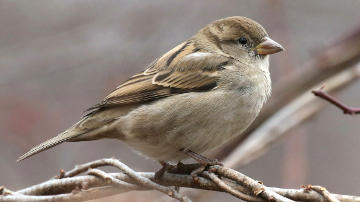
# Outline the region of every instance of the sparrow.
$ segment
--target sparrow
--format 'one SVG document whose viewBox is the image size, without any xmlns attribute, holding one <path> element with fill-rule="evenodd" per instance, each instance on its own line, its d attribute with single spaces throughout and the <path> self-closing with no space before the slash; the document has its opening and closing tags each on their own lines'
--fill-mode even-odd
<svg viewBox="0 0 360 202">
<path fill-rule="evenodd" d="M 78 122 L 62 133 L 38 145 L 20 157 L 19 161 L 65 142 L 89 141 L 105 138 L 113 138 L 122 141 L 143 155 L 160 162 L 180 161 L 189 157 L 200 161 L 206 159 L 200 153 L 217 147 L 239 135 L 253 122 L 271 93 L 271 82 L 269 70 L 269 55 L 285 50 L 280 44 L 271 39 L 264 28 L 258 23 L 246 17 L 235 16 L 217 20 L 200 29 L 197 34 L 180 44 L 152 62 L 143 72 L 136 74 L 120 85 L 99 103 L 89 109 L 88 113 Z"/>
</svg>

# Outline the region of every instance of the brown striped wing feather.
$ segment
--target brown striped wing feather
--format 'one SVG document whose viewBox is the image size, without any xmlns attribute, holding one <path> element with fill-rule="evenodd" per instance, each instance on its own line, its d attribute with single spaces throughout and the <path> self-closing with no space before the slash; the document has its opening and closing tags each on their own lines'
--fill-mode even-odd
<svg viewBox="0 0 360 202">
<path fill-rule="evenodd" d="M 223 56 L 202 52 L 194 48 L 191 42 L 181 44 L 172 50 L 171 50 L 162 57 L 150 64 L 144 72 L 135 75 L 119 86 L 100 103 L 89 109 L 96 109 L 131 104 L 142 103 L 156 100 L 176 94 L 197 91 L 202 91 L 209 90 L 215 87 L 218 76 L 218 71 L 221 71 L 225 65 L 229 63 L 229 58 Z"/>
</svg>

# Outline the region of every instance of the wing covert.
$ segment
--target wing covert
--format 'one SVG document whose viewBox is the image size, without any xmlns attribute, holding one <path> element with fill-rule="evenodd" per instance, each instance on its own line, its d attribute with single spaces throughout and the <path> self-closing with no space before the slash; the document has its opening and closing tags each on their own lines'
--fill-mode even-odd
<svg viewBox="0 0 360 202">
<path fill-rule="evenodd" d="M 151 63 L 144 72 L 135 75 L 120 85 L 100 103 L 90 108 L 91 109 L 96 109 L 148 102 L 171 96 L 176 94 L 197 91 L 203 91 L 210 90 L 215 87 L 220 71 L 229 63 L 231 59 L 227 57 L 207 52 L 203 52 L 199 49 L 194 48 L 194 44 L 188 42 L 179 45 L 160 58 Z"/>
</svg>

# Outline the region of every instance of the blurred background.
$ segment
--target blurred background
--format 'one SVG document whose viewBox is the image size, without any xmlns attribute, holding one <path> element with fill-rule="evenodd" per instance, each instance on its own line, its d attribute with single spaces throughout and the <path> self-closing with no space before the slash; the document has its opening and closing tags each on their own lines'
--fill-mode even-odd
<svg viewBox="0 0 360 202">
<path fill-rule="evenodd" d="M 133 74 L 143 70 L 147 64 L 182 41 L 192 36 L 207 23 L 220 18 L 237 15 L 246 16 L 256 20 L 264 26 L 272 38 L 282 44 L 288 51 L 272 56 L 270 69 L 274 84 L 292 72 L 297 70 L 327 44 L 333 42 L 343 34 L 354 29 L 360 22 L 360 0 L 304 0 L 300 1 L 282 0 L 227 0 L 171 1 L 161 0 L 144 1 L 137 0 L 127 1 L 121 0 L 105 1 L 85 0 L 21 1 L 0 0 L 0 172 L 0 184 L 10 189 L 15 190 L 44 181 L 57 174 L 60 168 L 70 170 L 74 165 L 106 157 L 114 156 L 138 171 L 154 171 L 160 168 L 157 163 L 139 156 L 121 142 L 112 140 L 63 144 L 17 164 L 16 159 L 30 148 L 64 130 L 75 122 L 82 116 L 85 109 L 97 103 L 120 83 Z M 250 164 L 240 169 L 240 171 L 271 186 L 297 188 L 304 184 L 318 184 L 327 187 L 331 192 L 345 194 L 359 195 L 360 179 L 359 144 L 360 116 L 345 116 L 335 107 L 328 105 L 323 111 L 301 126 L 290 132 L 288 136 L 273 146 L 272 150 Z M 360 107 L 360 82 L 356 82 L 336 95 L 347 104 Z M 151 201 L 160 194 L 153 192 L 136 192 L 111 197 L 112 200 Z M 210 197 L 208 201 L 234 201 L 233 197 L 227 194 L 217 193 Z"/>
</svg>

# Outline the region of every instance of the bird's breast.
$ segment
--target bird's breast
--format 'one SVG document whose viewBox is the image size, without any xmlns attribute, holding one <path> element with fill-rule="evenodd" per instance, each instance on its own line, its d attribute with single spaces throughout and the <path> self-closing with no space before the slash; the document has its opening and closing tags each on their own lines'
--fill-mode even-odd
<svg viewBox="0 0 360 202">
<path fill-rule="evenodd" d="M 196 92 L 180 94 L 163 99 L 151 104 L 141 106 L 123 117 L 119 118 L 118 128 L 125 138 L 121 139 L 141 153 L 154 159 L 167 161 L 168 160 L 180 160 L 186 157 L 179 150 L 187 148 L 199 153 L 209 149 L 215 148 L 228 140 L 232 137 L 241 134 L 250 124 L 255 119 L 261 108 L 265 98 L 253 88 L 244 87 L 236 90 L 229 90 L 219 89 L 208 92 Z"/>
</svg>

